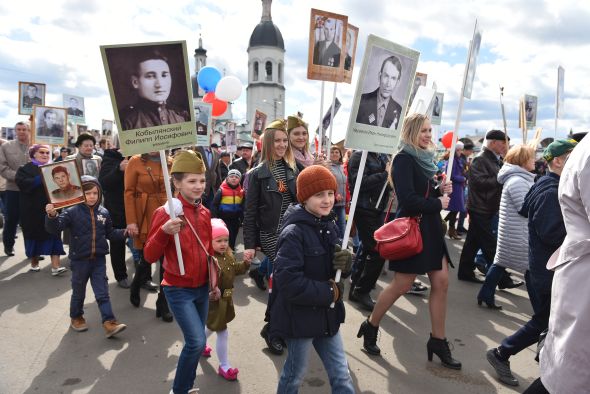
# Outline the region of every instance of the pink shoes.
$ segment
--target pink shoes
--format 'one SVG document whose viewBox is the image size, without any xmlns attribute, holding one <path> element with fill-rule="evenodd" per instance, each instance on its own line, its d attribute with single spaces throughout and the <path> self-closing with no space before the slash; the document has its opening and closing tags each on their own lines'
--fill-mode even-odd
<svg viewBox="0 0 590 394">
<path fill-rule="evenodd" d="M 218 369 L 218 375 L 229 381 L 233 381 L 238 379 L 237 378 L 239 371 L 237 368 L 230 368 L 226 371 L 223 370 L 221 366 Z"/>
<path fill-rule="evenodd" d="M 208 358 L 211 357 L 212 348 L 207 345 L 206 344 L 205 348 L 200 356 Z"/>
</svg>

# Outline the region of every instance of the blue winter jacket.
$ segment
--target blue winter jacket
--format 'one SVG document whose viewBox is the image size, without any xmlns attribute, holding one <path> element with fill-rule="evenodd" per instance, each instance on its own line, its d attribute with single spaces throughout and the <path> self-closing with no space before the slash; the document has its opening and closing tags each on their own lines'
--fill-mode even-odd
<svg viewBox="0 0 590 394">
<path fill-rule="evenodd" d="M 334 246 L 339 242 L 337 226 L 332 218 L 317 218 L 305 210 L 302 205 L 293 205 L 288 208 L 284 216 L 284 224 L 278 240 L 270 304 L 271 335 L 285 338 L 307 338 L 333 336 L 338 332 L 340 324 L 344 322 L 345 314 L 344 306 L 341 301 L 335 304 L 335 308 L 330 308 L 333 298 L 332 284 L 328 281 L 336 276 L 333 267 Z"/>
<path fill-rule="evenodd" d="M 54 218 L 46 216 L 45 221 L 45 227 L 48 232 L 57 235 L 66 228 L 70 228 L 71 236 L 69 251 L 69 258 L 72 260 L 90 260 L 99 256 L 103 256 L 109 254 L 109 247 L 107 239 L 116 240 L 124 240 L 124 229 L 114 229 L 112 225 L 112 221 L 107 209 L 98 204 L 91 207 L 83 203 L 77 205 L 67 208 Z M 90 182 L 94 182 L 99 188 L 99 201 L 101 201 L 102 194 L 100 186 L 95 178 L 84 176 L 83 183 Z"/>
<path fill-rule="evenodd" d="M 566 231 L 558 198 L 559 176 L 553 173 L 539 178 L 526 195 L 520 214 L 528 218 L 529 240 L 529 270 L 533 284 L 536 290 L 545 294 L 550 293 L 553 275 L 553 271 L 547 270 L 546 265 L 550 257 L 562 244 L 566 235 Z"/>
</svg>

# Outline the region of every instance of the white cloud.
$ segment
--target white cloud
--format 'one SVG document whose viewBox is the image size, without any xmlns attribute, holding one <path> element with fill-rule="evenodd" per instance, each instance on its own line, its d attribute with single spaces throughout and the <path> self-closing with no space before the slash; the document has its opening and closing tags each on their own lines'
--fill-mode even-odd
<svg viewBox="0 0 590 394">
<path fill-rule="evenodd" d="M 343 105 L 335 121 L 334 140 L 344 136 L 367 35 L 371 33 L 422 51 L 418 70 L 429 74 L 429 83 L 435 81 L 445 97 L 442 129 L 453 129 L 467 48 L 476 17 L 483 30 L 481 53 L 472 100 L 465 100 L 460 134 L 502 126 L 498 86 L 505 86 L 504 100 L 510 133 L 518 136 L 518 100 L 525 92 L 539 96 L 539 124 L 549 136 L 553 133 L 557 65 L 565 67 L 565 118 L 560 120 L 560 130 L 586 130 L 590 115 L 586 111 L 590 104 L 585 89 L 590 83 L 590 70 L 582 55 L 588 51 L 590 4 L 570 1 L 499 1 L 488 3 L 463 0 L 454 2 L 434 2 L 419 0 L 410 2 L 301 0 L 275 1 L 272 7 L 273 20 L 281 30 L 285 42 L 286 112 L 291 115 L 300 109 L 315 130 L 319 117 L 321 82 L 306 80 L 309 15 L 311 7 L 349 15 L 349 21 L 360 28 L 359 51 L 352 85 L 339 84 L 337 95 Z M 176 0 L 164 2 L 154 0 L 130 1 L 35 0 L 27 2 L 11 2 L 0 7 L 0 125 L 7 126 L 24 117 L 17 115 L 18 80 L 46 82 L 48 91 L 47 104 L 60 105 L 62 92 L 77 94 L 86 97 L 88 125 L 99 129 L 101 120 L 113 118 L 99 47 L 103 44 L 173 40 L 187 40 L 191 68 L 193 52 L 201 32 L 209 63 L 247 83 L 247 48 L 250 34 L 260 19 L 261 11 L 260 1 L 207 0 L 203 1 Z M 234 116 L 244 118 L 246 109 L 245 93 L 234 106 Z M 332 83 L 326 83 L 324 111 L 328 108 L 333 89 Z"/>
</svg>

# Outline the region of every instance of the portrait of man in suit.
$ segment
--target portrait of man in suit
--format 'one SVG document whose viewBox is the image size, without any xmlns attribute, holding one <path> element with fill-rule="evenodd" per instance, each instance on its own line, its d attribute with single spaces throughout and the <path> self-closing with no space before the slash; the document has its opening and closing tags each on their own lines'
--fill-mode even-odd
<svg viewBox="0 0 590 394">
<path fill-rule="evenodd" d="M 68 105 L 67 110 L 68 115 L 78 117 L 84 117 L 84 112 L 80 107 L 80 106 L 78 98 L 74 97 L 70 97 Z"/>
<path fill-rule="evenodd" d="M 397 129 L 398 124 L 401 114 L 402 106 L 394 100 L 392 96 L 399 84 L 402 74 L 402 64 L 397 56 L 391 55 L 383 60 L 379 71 L 377 77 L 379 84 L 378 88 L 371 92 L 365 93 L 361 95 L 358 112 L 357 113 L 356 122 L 364 124 Z"/>
<path fill-rule="evenodd" d="M 340 55 L 341 49 L 336 41 L 337 34 L 337 24 L 342 24 L 342 22 L 336 19 L 323 16 L 319 17 L 316 22 L 316 41 L 313 54 L 313 64 L 332 67 L 339 67 L 340 61 Z"/>
</svg>

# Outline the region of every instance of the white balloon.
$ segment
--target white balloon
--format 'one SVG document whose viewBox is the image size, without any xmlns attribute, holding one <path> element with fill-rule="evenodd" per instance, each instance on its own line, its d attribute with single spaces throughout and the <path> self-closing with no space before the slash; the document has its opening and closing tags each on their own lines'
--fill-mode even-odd
<svg viewBox="0 0 590 394">
<path fill-rule="evenodd" d="M 236 100 L 240 97 L 242 90 L 242 85 L 240 81 L 237 77 L 233 76 L 226 76 L 221 79 L 218 83 L 215 89 L 215 95 L 218 99 L 229 102 L 232 102 Z"/>
</svg>

